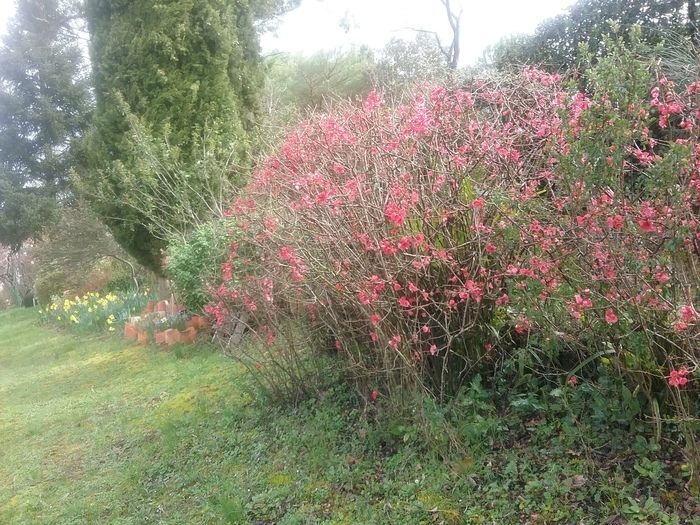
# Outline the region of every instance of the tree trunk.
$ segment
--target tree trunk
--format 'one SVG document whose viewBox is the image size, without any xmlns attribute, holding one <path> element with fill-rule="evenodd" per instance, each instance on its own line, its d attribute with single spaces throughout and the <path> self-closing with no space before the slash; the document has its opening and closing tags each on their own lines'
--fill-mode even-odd
<svg viewBox="0 0 700 525">
<path fill-rule="evenodd" d="M 688 0 L 687 5 L 688 29 L 689 34 L 691 42 L 696 46 L 698 45 L 698 36 L 697 19 L 696 0 Z"/>
</svg>

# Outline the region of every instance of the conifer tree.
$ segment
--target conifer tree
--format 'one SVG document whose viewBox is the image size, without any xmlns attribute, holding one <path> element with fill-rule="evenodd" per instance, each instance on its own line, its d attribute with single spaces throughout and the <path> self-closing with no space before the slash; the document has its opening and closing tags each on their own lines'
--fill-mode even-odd
<svg viewBox="0 0 700 525">
<path fill-rule="evenodd" d="M 79 6 L 72 2 L 56 0 L 18 0 L 16 13 L 0 46 L 0 243 L 17 250 L 27 239 L 36 238 L 53 219 L 58 203 L 70 196 L 70 173 L 73 162 L 74 145 L 86 128 L 90 111 L 90 94 L 84 59 L 76 36 L 80 20 Z"/>
<path fill-rule="evenodd" d="M 254 10 L 247 0 L 174 0 L 159 2 L 148 0 L 87 0 L 87 13 L 96 102 L 95 119 L 84 149 L 85 163 L 80 175 L 80 185 L 98 213 L 109 226 L 118 242 L 147 267 L 159 272 L 161 265 L 161 251 L 165 246 L 164 224 L 180 231 L 213 211 L 208 196 L 221 194 L 225 181 L 242 182 L 250 155 L 249 136 L 254 126 L 260 82 L 258 46 L 253 17 Z"/>
</svg>

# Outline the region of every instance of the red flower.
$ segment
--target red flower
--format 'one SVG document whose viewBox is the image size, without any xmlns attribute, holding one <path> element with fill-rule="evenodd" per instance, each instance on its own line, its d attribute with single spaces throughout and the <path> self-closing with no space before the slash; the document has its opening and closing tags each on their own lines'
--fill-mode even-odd
<svg viewBox="0 0 700 525">
<path fill-rule="evenodd" d="M 514 328 L 517 333 L 521 335 L 528 333 L 531 327 L 531 323 L 530 323 L 529 319 L 523 316 L 519 316 Z"/>
<path fill-rule="evenodd" d="M 406 210 L 400 207 L 394 203 L 388 203 L 385 208 L 385 216 L 387 220 L 396 226 L 401 226 L 405 223 L 406 215 Z"/>
<path fill-rule="evenodd" d="M 624 218 L 620 215 L 616 215 L 607 218 L 606 222 L 609 228 L 615 230 L 621 230 L 624 225 Z"/>
<path fill-rule="evenodd" d="M 610 308 L 608 308 L 605 313 L 605 319 L 608 324 L 614 324 L 618 322 L 618 318 L 614 310 Z"/>
<path fill-rule="evenodd" d="M 644 218 L 638 220 L 638 224 L 643 232 L 652 232 L 654 231 L 654 227 L 652 222 L 648 219 Z"/>
<path fill-rule="evenodd" d="M 700 315 L 694 308 L 692 304 L 688 304 L 681 307 L 679 311 L 682 322 L 683 320 L 686 324 L 695 321 Z"/>
<path fill-rule="evenodd" d="M 411 247 L 411 241 L 410 237 L 405 236 L 401 238 L 397 244 L 398 249 L 402 251 L 406 251 L 410 249 Z"/>
<path fill-rule="evenodd" d="M 480 198 L 476 198 L 472 203 L 472 208 L 475 209 L 482 209 L 485 207 L 485 203 L 484 199 Z"/>
<path fill-rule="evenodd" d="M 669 281 L 671 278 L 669 274 L 663 271 L 659 271 L 654 274 L 654 278 L 660 283 L 664 283 Z"/>
<path fill-rule="evenodd" d="M 690 372 L 684 367 L 672 370 L 671 371 L 668 377 L 668 384 L 673 387 L 679 388 L 687 384 L 688 382 L 687 376 Z"/>
</svg>

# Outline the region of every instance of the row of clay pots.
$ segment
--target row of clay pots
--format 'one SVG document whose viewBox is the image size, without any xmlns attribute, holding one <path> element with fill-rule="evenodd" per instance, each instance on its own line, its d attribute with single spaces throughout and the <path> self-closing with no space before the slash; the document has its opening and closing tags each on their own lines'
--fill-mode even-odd
<svg viewBox="0 0 700 525">
<path fill-rule="evenodd" d="M 156 332 L 155 337 L 155 343 L 160 345 L 171 346 L 177 343 L 192 344 L 195 340 L 199 331 L 207 330 L 209 326 L 208 320 L 200 315 L 194 315 L 186 321 L 186 329 L 183 331 L 172 329 Z M 161 301 L 157 303 L 151 302 L 142 316 L 133 318 L 124 325 L 124 338 L 128 340 L 137 340 L 139 344 L 146 345 L 151 341 L 147 331 L 140 329 L 138 325 L 142 318 L 151 318 L 154 314 L 158 314 L 164 312 L 161 308 L 168 308 L 168 301 Z"/>
<path fill-rule="evenodd" d="M 161 331 L 155 333 L 155 343 L 160 345 L 171 346 L 178 343 L 189 344 L 194 343 L 198 333 L 197 329 L 193 327 L 189 327 L 183 331 L 172 329 Z M 131 323 L 126 323 L 124 329 L 124 338 L 128 340 L 137 340 L 139 344 L 145 345 L 149 344 L 150 340 L 148 332 L 140 329 Z"/>
<path fill-rule="evenodd" d="M 195 341 L 197 334 L 197 329 L 190 327 L 184 331 L 180 331 L 176 329 L 169 329 L 155 334 L 155 343 L 160 345 L 171 346 L 178 343 L 191 344 Z"/>
</svg>

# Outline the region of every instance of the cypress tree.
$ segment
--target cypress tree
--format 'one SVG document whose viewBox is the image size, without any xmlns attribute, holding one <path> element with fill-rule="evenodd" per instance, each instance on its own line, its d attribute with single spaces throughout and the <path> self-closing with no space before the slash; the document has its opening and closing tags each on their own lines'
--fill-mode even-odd
<svg viewBox="0 0 700 525">
<path fill-rule="evenodd" d="M 186 228 L 188 217 L 194 219 L 209 213 L 205 200 L 190 197 L 220 190 L 221 181 L 204 167 L 207 157 L 236 166 L 226 175 L 232 179 L 243 179 L 249 156 L 249 134 L 253 128 L 260 83 L 258 43 L 253 23 L 253 9 L 246 0 L 87 0 L 87 13 L 96 102 L 95 119 L 84 149 L 84 165 L 80 175 L 80 183 L 95 209 L 111 229 L 117 241 L 142 264 L 158 272 L 165 241 L 158 224 L 169 221 L 177 231 Z M 162 191 L 163 174 L 154 173 L 154 156 L 163 167 L 168 191 Z M 188 213 L 176 213 L 180 197 Z"/>
</svg>

